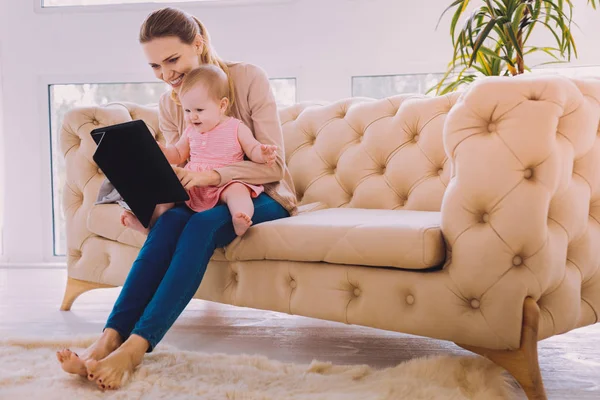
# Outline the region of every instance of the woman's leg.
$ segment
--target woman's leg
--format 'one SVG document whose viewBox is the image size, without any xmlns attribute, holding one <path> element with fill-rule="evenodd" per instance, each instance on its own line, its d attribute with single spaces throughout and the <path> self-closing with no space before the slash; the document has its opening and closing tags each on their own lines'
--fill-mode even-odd
<svg viewBox="0 0 600 400">
<path fill-rule="evenodd" d="M 228 245 L 236 236 L 228 208 L 224 205 L 220 205 L 210 210 L 194 214 L 190 219 L 180 237 L 171 263 L 158 288 L 132 332 L 130 338 L 118 349 L 100 362 L 91 360 L 86 363 L 88 371 L 102 381 L 104 385 L 114 388 L 119 387 L 124 378 L 140 363 L 145 352 L 150 352 L 164 336 L 192 298 L 201 283 L 208 263 L 216 248 Z M 256 224 L 289 216 L 288 212 L 270 197 L 263 193 L 253 200 L 255 209 L 254 220 Z"/>
<path fill-rule="evenodd" d="M 241 236 L 246 232 L 253 222 L 252 219 L 254 212 L 254 206 L 251 194 L 251 190 L 245 185 L 241 183 L 233 183 L 226 188 L 221 194 L 221 199 L 227 206 L 232 217 L 232 221 L 236 235 Z"/>
<path fill-rule="evenodd" d="M 129 336 L 133 328 L 149 302 L 162 279 L 169 265 L 180 235 L 193 212 L 185 207 L 176 207 L 165 213 L 157 222 L 150 232 L 138 255 L 137 259 L 133 264 L 100 338 L 92 345 L 79 355 L 67 349 L 56 353 L 63 369 L 67 372 L 87 376 L 85 361 L 91 359 L 99 360 L 105 357 L 121 345 Z"/>
</svg>

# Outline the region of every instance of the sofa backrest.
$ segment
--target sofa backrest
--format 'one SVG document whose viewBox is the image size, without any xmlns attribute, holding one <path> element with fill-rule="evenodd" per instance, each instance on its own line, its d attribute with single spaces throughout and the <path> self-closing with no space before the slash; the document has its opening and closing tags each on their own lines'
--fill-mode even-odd
<svg viewBox="0 0 600 400">
<path fill-rule="evenodd" d="M 302 103 L 279 110 L 284 137 L 286 160 L 294 181 L 300 206 L 320 201 L 330 207 L 342 207 L 439 211 L 445 189 L 449 181 L 450 171 L 443 144 L 442 133 L 446 116 L 459 96 L 455 93 L 446 96 L 430 97 L 419 95 L 399 95 L 379 100 L 354 97 L 327 104 L 311 103 Z"/>
</svg>

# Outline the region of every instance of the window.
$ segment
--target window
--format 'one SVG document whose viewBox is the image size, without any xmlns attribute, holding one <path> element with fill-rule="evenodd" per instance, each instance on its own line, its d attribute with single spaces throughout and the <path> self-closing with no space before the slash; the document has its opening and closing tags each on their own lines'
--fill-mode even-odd
<svg viewBox="0 0 600 400">
<path fill-rule="evenodd" d="M 367 97 L 379 99 L 405 93 L 416 93 L 425 94 L 427 90 L 437 84 L 444 75 L 440 73 L 430 73 L 426 74 L 414 74 L 392 75 L 368 76 L 356 76 L 352 77 L 352 96 Z"/>
<path fill-rule="evenodd" d="M 532 71 L 533 73 L 542 74 L 557 74 L 568 77 L 573 78 L 600 77 L 600 66 L 573 66 L 571 67 L 555 68 L 551 67 L 547 68 L 533 68 Z"/>
<path fill-rule="evenodd" d="M 221 0 L 41 0 L 43 8 L 44 7 L 77 6 L 102 5 L 132 4 L 151 3 L 181 3 L 193 1 L 199 1 L 212 2 L 223 1 Z"/>
<path fill-rule="evenodd" d="M 161 94 L 169 88 L 166 84 L 159 82 L 157 83 L 112 83 L 90 84 L 57 84 L 49 86 L 51 143 L 52 177 L 52 186 L 54 254 L 59 256 L 66 255 L 66 234 L 65 219 L 61 203 L 63 188 L 66 176 L 65 167 L 59 144 L 60 126 L 67 111 L 74 107 L 85 106 L 103 105 L 111 102 L 124 101 L 140 104 L 152 104 L 157 102 Z M 271 79 L 272 89 L 279 107 L 283 107 L 294 104 L 296 100 L 296 78 L 279 78 Z"/>
</svg>

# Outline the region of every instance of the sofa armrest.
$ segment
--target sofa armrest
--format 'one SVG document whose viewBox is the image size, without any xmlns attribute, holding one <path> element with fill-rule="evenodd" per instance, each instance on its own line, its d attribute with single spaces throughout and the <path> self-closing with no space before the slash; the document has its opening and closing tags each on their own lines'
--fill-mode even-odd
<svg viewBox="0 0 600 400">
<path fill-rule="evenodd" d="M 69 269 L 73 268 L 81 257 L 87 239 L 94 236 L 87 227 L 87 222 L 92 208 L 97 199 L 98 191 L 105 178 L 93 159 L 96 146 L 90 135 L 91 130 L 101 127 L 138 119 L 144 120 L 157 139 L 165 141 L 158 129 L 158 112 L 155 106 L 141 106 L 131 103 L 112 103 L 104 106 L 84 107 L 77 107 L 66 113 L 61 125 L 59 141 L 61 153 L 64 159 L 64 180 L 60 179 L 59 184 L 62 188 L 62 195 L 61 202 L 66 224 L 67 260 Z"/>
<path fill-rule="evenodd" d="M 530 76 L 483 78 L 464 93 L 448 115 L 444 132 L 444 145 L 451 164 L 451 179 L 442 203 L 442 231 L 447 243 L 448 253 L 446 265 L 457 295 L 482 313 L 492 330 L 508 341 L 518 340 L 515 323 L 520 323 L 524 299 L 529 296 L 538 301 L 542 314 L 540 338 L 567 331 L 582 324 L 582 318 L 600 310 L 600 304 L 587 305 L 582 294 L 582 284 L 597 268 L 600 254 L 584 243 L 590 232 L 590 203 L 598 193 L 600 177 L 599 148 L 595 147 L 600 119 L 600 80 L 573 80 L 556 76 Z M 582 253 L 578 266 L 573 261 L 574 251 Z M 598 235 L 597 222 L 593 222 L 593 234 Z"/>
</svg>

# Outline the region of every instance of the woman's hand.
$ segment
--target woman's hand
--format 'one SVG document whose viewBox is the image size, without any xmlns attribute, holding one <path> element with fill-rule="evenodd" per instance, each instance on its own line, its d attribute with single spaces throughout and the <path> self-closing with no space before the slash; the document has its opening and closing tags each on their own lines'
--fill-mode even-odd
<svg viewBox="0 0 600 400">
<path fill-rule="evenodd" d="M 217 172 L 213 170 L 196 172 L 187 170 L 173 165 L 173 168 L 184 188 L 189 191 L 194 187 L 198 187 L 215 186 L 219 184 L 220 180 L 220 176 Z"/>
</svg>

